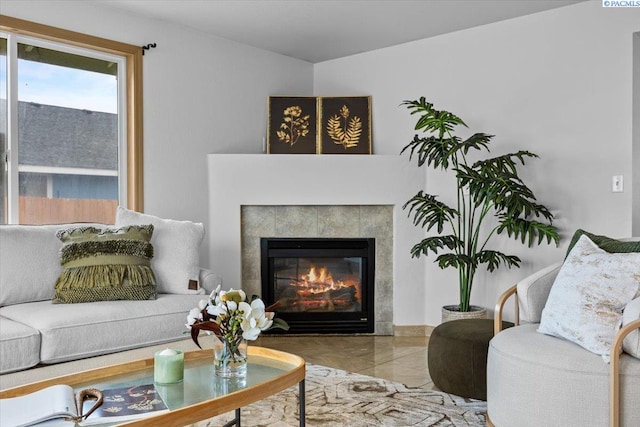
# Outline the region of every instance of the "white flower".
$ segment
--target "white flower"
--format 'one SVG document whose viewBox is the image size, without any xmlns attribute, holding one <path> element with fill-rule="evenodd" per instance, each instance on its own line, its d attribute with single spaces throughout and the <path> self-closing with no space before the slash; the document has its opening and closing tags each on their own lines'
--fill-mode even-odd
<svg viewBox="0 0 640 427">
<path fill-rule="evenodd" d="M 203 299 L 204 300 L 200 300 L 198 304 L 198 309 L 201 310 L 205 309 L 207 306 L 209 302 L 208 301 Z"/>
<path fill-rule="evenodd" d="M 262 317 L 264 316 L 265 312 L 265 306 L 262 300 L 260 299 L 255 299 L 255 300 L 251 302 L 251 304 L 252 316 L 257 318 Z"/>
<path fill-rule="evenodd" d="M 243 317 L 244 319 L 248 319 L 251 315 L 252 308 L 251 307 L 247 302 L 243 301 L 244 302 L 239 303 L 238 308 L 239 311 L 243 312 Z"/>
<path fill-rule="evenodd" d="M 258 325 L 259 328 L 264 331 L 268 329 L 272 326 L 273 322 L 274 321 L 265 317 L 262 317 L 259 322 Z"/>
<path fill-rule="evenodd" d="M 263 311 L 265 308 L 265 306 L 262 300 L 258 298 L 255 298 L 251 303 L 251 305 L 252 309 L 256 309 L 261 308 Z"/>
<path fill-rule="evenodd" d="M 252 317 L 244 319 L 241 324 L 241 327 L 243 331 L 243 338 L 247 340 L 253 340 L 257 339 L 261 331 L 257 326 L 258 326 L 256 319 Z"/>
<path fill-rule="evenodd" d="M 211 293 L 209 297 L 210 300 L 214 301 L 215 299 L 218 295 L 220 293 L 221 285 L 218 285 Z"/>
<path fill-rule="evenodd" d="M 246 319 L 241 322 L 241 326 L 243 330 L 247 331 L 257 326 L 257 323 L 255 319 L 253 318 L 250 318 Z"/>
<path fill-rule="evenodd" d="M 214 302 L 216 305 L 220 305 L 222 301 L 223 296 L 228 292 L 224 290 L 221 290 L 216 296 Z"/>
<path fill-rule="evenodd" d="M 221 291 L 220 294 L 220 300 L 224 302 L 233 301 L 237 303 L 241 302 L 246 300 L 246 294 L 244 291 L 240 290 L 234 290 L 233 288 L 228 291 Z"/>
<path fill-rule="evenodd" d="M 249 329 L 244 331 L 242 335 L 244 339 L 251 341 L 256 340 L 258 337 L 261 331 L 259 328 L 251 328 Z"/>
<path fill-rule="evenodd" d="M 188 325 L 190 328 L 190 324 L 191 325 L 197 321 L 199 321 L 203 320 L 202 311 L 198 308 L 195 308 L 191 309 L 187 317 Z"/>
<path fill-rule="evenodd" d="M 218 316 L 223 313 L 226 313 L 226 310 L 224 306 L 220 305 L 209 305 L 207 308 L 207 313 L 213 316 Z"/>
<path fill-rule="evenodd" d="M 243 320 L 241 324 L 241 327 L 243 331 L 243 336 L 245 339 L 252 340 L 256 339 L 260 332 L 266 330 L 272 326 L 273 313 L 266 313 L 264 304 L 261 299 L 254 299 L 250 305 L 244 302 L 239 304 L 239 308 L 243 313 Z"/>
<path fill-rule="evenodd" d="M 252 302 L 252 316 L 257 319 L 258 327 L 263 331 L 268 329 L 272 326 L 273 322 L 274 312 L 265 312 L 265 306 L 262 300 L 257 299 Z"/>
</svg>

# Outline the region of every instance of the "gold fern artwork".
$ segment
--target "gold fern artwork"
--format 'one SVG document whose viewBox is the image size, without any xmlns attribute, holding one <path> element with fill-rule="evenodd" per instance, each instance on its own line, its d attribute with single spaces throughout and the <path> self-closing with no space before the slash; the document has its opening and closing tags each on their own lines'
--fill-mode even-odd
<svg viewBox="0 0 640 427">
<path fill-rule="evenodd" d="M 354 116 L 349 119 L 350 115 L 350 111 L 346 105 L 343 105 L 340 110 L 340 114 L 333 115 L 328 119 L 326 129 L 329 136 L 335 144 L 342 145 L 345 149 L 357 147 L 362 133 L 362 123 L 359 117 Z"/>
<path fill-rule="evenodd" d="M 300 106 L 289 106 L 283 110 L 283 123 L 281 123 L 280 128 L 276 133 L 280 141 L 287 143 L 292 146 L 297 142 L 300 137 L 306 136 L 309 132 L 309 119 L 310 115 L 306 115 L 302 116 L 303 111 Z"/>
</svg>

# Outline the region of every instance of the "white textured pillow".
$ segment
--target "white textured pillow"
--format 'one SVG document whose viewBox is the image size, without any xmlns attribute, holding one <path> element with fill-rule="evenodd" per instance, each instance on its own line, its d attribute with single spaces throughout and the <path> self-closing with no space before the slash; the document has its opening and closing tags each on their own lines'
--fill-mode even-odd
<svg viewBox="0 0 640 427">
<path fill-rule="evenodd" d="M 552 287 L 541 317 L 539 332 L 567 339 L 603 357 L 607 362 L 612 340 L 622 323 L 622 311 L 628 303 L 640 294 L 640 253 L 609 253 L 601 249 L 584 234 L 570 252 L 560 270 Z"/>
<path fill-rule="evenodd" d="M 627 353 L 639 359 L 640 359 L 640 329 L 637 329 L 628 335 L 623 342 L 623 350 Z M 630 302 L 626 307 L 623 313 L 622 326 L 624 326 L 640 318 L 640 297 Z"/>
<path fill-rule="evenodd" d="M 158 293 L 185 294 L 201 294 L 205 292 L 198 282 L 199 274 L 199 256 L 201 243 L 204 237 L 204 227 L 202 223 L 164 219 L 151 215 L 139 213 L 118 206 L 116 214 L 115 226 L 154 224 L 154 231 L 151 242 L 154 248 L 155 255 L 152 261 L 152 267 L 156 276 L 156 285 Z"/>
<path fill-rule="evenodd" d="M 62 270 L 59 253 L 62 243 L 56 236 L 56 232 L 60 229 L 75 224 L 60 224 L 56 225 L 0 225 L 0 306 L 47 300 L 51 300 L 54 294 L 54 285 Z M 107 227 L 102 224 L 82 224 L 100 227 Z"/>
<path fill-rule="evenodd" d="M 0 306 L 52 299 L 54 292 L 54 284 L 62 269 L 58 252 L 62 245 L 55 232 L 61 227 L 57 225 L 34 226 L 22 225 L 0 225 Z"/>
</svg>

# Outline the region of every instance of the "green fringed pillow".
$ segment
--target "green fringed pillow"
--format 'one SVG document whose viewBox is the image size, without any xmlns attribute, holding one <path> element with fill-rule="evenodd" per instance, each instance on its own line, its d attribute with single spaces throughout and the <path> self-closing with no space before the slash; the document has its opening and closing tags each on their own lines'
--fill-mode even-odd
<svg viewBox="0 0 640 427">
<path fill-rule="evenodd" d="M 578 228 L 574 234 L 567 250 L 566 257 L 578 241 L 582 235 L 585 235 L 600 248 L 609 253 L 631 253 L 640 252 L 640 241 L 622 241 L 610 238 L 606 236 L 596 235 Z"/>
<path fill-rule="evenodd" d="M 111 229 L 107 228 L 103 229 L 92 226 L 59 230 L 56 235 L 63 243 L 60 253 L 63 270 L 56 283 L 53 303 L 78 303 L 98 301 L 125 300 L 141 300 L 154 299 L 156 295 L 155 276 L 150 264 L 154 251 L 150 242 L 154 227 L 150 225 L 139 225 Z"/>
</svg>

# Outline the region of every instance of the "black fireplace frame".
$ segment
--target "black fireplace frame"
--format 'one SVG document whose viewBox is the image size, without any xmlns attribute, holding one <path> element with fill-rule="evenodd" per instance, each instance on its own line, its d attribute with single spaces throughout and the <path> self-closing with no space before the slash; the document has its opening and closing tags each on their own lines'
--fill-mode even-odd
<svg viewBox="0 0 640 427">
<path fill-rule="evenodd" d="M 311 257 L 315 258 L 328 257 L 362 257 L 361 312 L 316 312 L 294 313 L 285 312 L 279 313 L 276 308 L 277 317 L 286 320 L 290 327 L 288 334 L 300 334 L 373 333 L 375 325 L 374 305 L 375 291 L 375 238 L 260 238 L 261 252 L 261 272 L 262 298 L 267 306 L 275 302 L 275 287 L 273 283 L 273 259 L 277 257 Z M 273 330 L 268 333 L 279 333 L 280 330 Z"/>
</svg>

